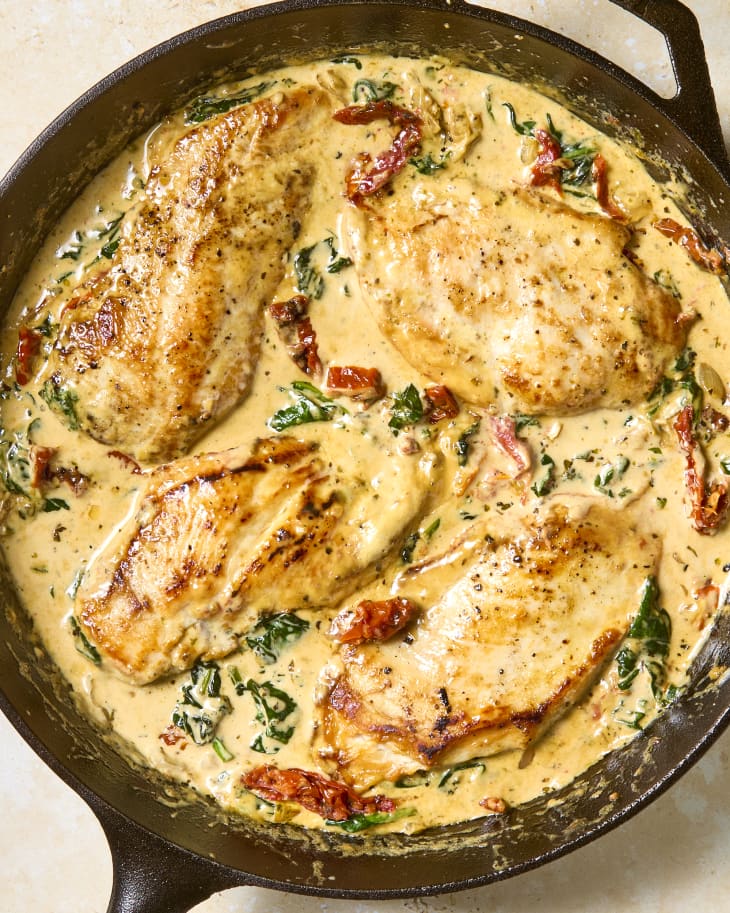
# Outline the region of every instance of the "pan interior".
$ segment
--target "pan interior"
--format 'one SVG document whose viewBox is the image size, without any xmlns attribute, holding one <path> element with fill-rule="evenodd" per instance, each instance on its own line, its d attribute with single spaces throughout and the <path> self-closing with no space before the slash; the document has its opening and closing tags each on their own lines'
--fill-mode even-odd
<svg viewBox="0 0 730 913">
<path fill-rule="evenodd" d="M 84 795 L 95 796 L 136 822 L 180 846 L 277 885 L 321 894 L 390 896 L 473 886 L 525 870 L 575 847 L 623 820 L 664 788 L 696 758 L 727 723 L 729 708 L 725 670 L 730 664 L 730 621 L 722 614 L 693 667 L 687 693 L 623 750 L 607 757 L 561 791 L 500 816 L 403 838 L 336 837 L 283 826 L 275 830 L 224 816 L 202 799 L 180 795 L 123 756 L 77 712 L 72 695 L 32 632 L 4 569 L 1 652 L 3 707 L 42 756 Z M 448 13 L 427 4 L 283 4 L 273 13 L 260 10 L 234 16 L 165 44 L 108 78 L 62 116 L 30 149 L 0 186 L 6 229 L 0 242 L 0 298 L 4 310 L 47 231 L 83 186 L 133 138 L 205 87 L 286 63 L 299 63 L 345 52 L 385 51 L 403 55 L 441 54 L 457 62 L 531 84 L 608 134 L 621 136 L 641 149 L 652 174 L 686 179 L 685 210 L 713 234 L 730 238 L 730 213 L 717 208 L 728 188 L 697 148 L 631 86 L 588 56 L 577 56 L 570 44 L 555 37 L 551 43 L 536 29 L 490 12 Z"/>
</svg>

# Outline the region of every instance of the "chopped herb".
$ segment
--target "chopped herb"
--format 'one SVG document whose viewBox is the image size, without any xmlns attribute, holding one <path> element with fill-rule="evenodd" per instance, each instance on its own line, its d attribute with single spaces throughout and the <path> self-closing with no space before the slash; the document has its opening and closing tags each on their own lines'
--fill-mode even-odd
<svg viewBox="0 0 730 913">
<path fill-rule="evenodd" d="M 285 613 L 281 613 L 265 617 L 256 624 L 249 635 L 244 638 L 248 646 L 264 664 L 271 664 L 276 662 L 285 648 L 297 641 L 309 628 L 309 622 L 295 614 Z"/>
<path fill-rule="evenodd" d="M 331 59 L 332 63 L 353 65 L 358 70 L 362 70 L 362 63 L 357 57 L 349 55 L 341 55 L 337 57 Z"/>
<path fill-rule="evenodd" d="M 70 508 L 67 502 L 60 498 L 44 498 L 42 504 L 42 512 L 53 512 L 61 510 L 69 510 Z"/>
<path fill-rule="evenodd" d="M 335 246 L 335 238 L 333 234 L 324 239 L 324 243 L 330 248 L 330 254 L 326 266 L 326 271 L 331 274 L 339 273 L 343 269 L 352 265 L 352 259 L 348 257 L 340 257 L 338 251 Z"/>
<path fill-rule="evenodd" d="M 407 564 L 413 562 L 413 554 L 420 539 L 420 531 L 416 531 L 408 536 L 400 552 L 401 560 Z"/>
<path fill-rule="evenodd" d="M 507 109 L 509 117 L 509 121 L 512 127 L 519 135 L 532 136 L 536 123 L 534 120 L 529 120 L 522 122 L 517 122 L 515 111 L 513 107 L 510 103 L 505 102 L 502 106 Z"/>
<path fill-rule="evenodd" d="M 492 104 L 491 89 L 488 87 L 485 91 L 485 105 L 487 113 L 494 123 L 495 119 Z"/>
<path fill-rule="evenodd" d="M 555 465 L 554 461 L 547 453 L 543 453 L 540 460 L 540 465 L 545 467 L 545 471 L 540 479 L 539 479 L 530 487 L 537 497 L 543 497 L 549 493 L 555 486 Z"/>
<path fill-rule="evenodd" d="M 614 715 L 618 722 L 622 723 L 632 729 L 639 730 L 643 728 L 641 724 L 646 715 L 645 705 L 645 701 L 639 701 L 639 704 L 642 709 L 638 709 L 631 711 L 627 710 L 622 718 L 619 713 L 624 711 L 624 703 L 622 700 L 614 712 Z"/>
<path fill-rule="evenodd" d="M 648 397 L 649 402 L 657 401 L 646 411 L 649 418 L 654 416 L 666 398 L 677 390 L 684 390 L 688 396 L 683 397 L 683 405 L 692 404 L 696 420 L 700 418 L 702 409 L 703 391 L 696 378 L 694 372 L 696 353 L 691 349 L 687 348 L 679 356 L 672 367 L 670 375 L 664 375 Z"/>
<path fill-rule="evenodd" d="M 119 245 L 120 241 L 119 239 L 115 239 L 115 240 L 108 242 L 101 247 L 100 252 L 100 256 L 108 259 L 112 259 Z"/>
<path fill-rule="evenodd" d="M 409 384 L 403 391 L 396 392 L 392 394 L 391 417 L 388 426 L 396 432 L 419 421 L 423 416 L 423 405 L 418 390 L 413 384 Z"/>
<path fill-rule="evenodd" d="M 730 457 L 723 457 L 720 461 L 720 466 L 724 474 L 730 475 Z"/>
<path fill-rule="evenodd" d="M 456 787 L 459 782 L 459 778 L 454 776 L 464 770 L 478 769 L 481 774 L 487 769 L 485 765 L 481 760 L 475 759 L 461 762 L 446 770 L 441 777 L 437 785 L 439 789 L 445 789 L 450 782 L 452 788 Z"/>
<path fill-rule="evenodd" d="M 247 88 L 236 94 L 224 97 L 208 96 L 201 96 L 193 100 L 185 114 L 185 124 L 200 123 L 217 115 L 225 113 L 232 109 L 249 103 L 260 95 L 275 83 L 272 82 L 262 82 Z"/>
<path fill-rule="evenodd" d="M 631 624 L 627 633 L 627 641 L 616 656 L 618 675 L 618 687 L 624 691 L 629 690 L 642 669 L 646 671 L 650 677 L 652 693 L 657 701 L 663 698 L 663 685 L 665 674 L 665 663 L 668 655 L 671 635 L 671 619 L 666 610 L 659 607 L 658 602 L 659 594 L 656 579 L 651 575 L 645 582 L 639 609 Z"/>
<path fill-rule="evenodd" d="M 667 502 L 667 498 L 665 497 L 657 497 L 656 500 L 657 505 L 659 509 L 664 509 L 666 506 Z"/>
<path fill-rule="evenodd" d="M 571 187 L 581 186 L 592 179 L 592 170 L 596 152 L 595 148 L 581 141 L 576 143 L 564 145 L 560 139 L 561 146 L 561 158 L 571 162 L 570 167 L 561 169 L 560 174 L 561 184 Z"/>
<path fill-rule="evenodd" d="M 21 495 L 32 500 L 31 486 L 30 441 L 29 432 L 18 431 L 14 433 L 11 439 L 3 437 L 0 441 L 0 479 L 6 491 L 11 494 Z"/>
<path fill-rule="evenodd" d="M 80 427 L 76 411 L 76 406 L 78 399 L 77 393 L 69 388 L 58 385 L 49 378 L 39 392 L 40 397 L 44 400 L 51 409 L 65 418 L 67 427 L 71 430 L 76 430 Z"/>
<path fill-rule="evenodd" d="M 416 808 L 402 808 L 392 812 L 376 812 L 368 814 L 362 813 L 358 813 L 343 821 L 326 820 L 327 824 L 334 827 L 338 827 L 348 833 L 357 833 L 368 828 L 378 825 L 398 820 L 402 818 L 414 815 L 416 812 Z"/>
<path fill-rule="evenodd" d="M 291 405 L 277 411 L 266 423 L 275 431 L 281 431 L 298 425 L 324 421 L 332 421 L 337 414 L 346 414 L 346 410 L 307 381 L 294 381 L 288 393 L 294 401 Z"/>
<path fill-rule="evenodd" d="M 234 756 L 225 746 L 221 739 L 217 737 L 212 740 L 212 747 L 222 762 L 226 763 L 233 760 Z"/>
<path fill-rule="evenodd" d="M 70 259 L 74 261 L 78 261 L 81 255 L 83 248 L 83 241 L 82 236 L 79 231 L 74 231 L 70 240 L 56 250 L 56 259 Z"/>
<path fill-rule="evenodd" d="M 440 525 L 440 518 L 436 518 L 423 532 L 423 534 L 426 539 L 430 539 L 434 535 L 438 529 Z"/>
<path fill-rule="evenodd" d="M 481 422 L 477 421 L 467 428 L 460 436 L 455 444 L 455 448 L 457 456 L 457 461 L 459 466 L 465 466 L 468 461 L 469 452 L 471 444 L 470 438 L 479 431 Z"/>
<path fill-rule="evenodd" d="M 181 697 L 177 702 L 172 714 L 172 723 L 191 737 L 196 744 L 200 745 L 212 742 L 218 725 L 223 717 L 232 710 L 229 699 L 221 694 L 221 678 L 218 663 L 200 660 L 191 668 L 190 681 L 181 687 Z"/>
<path fill-rule="evenodd" d="M 380 82 L 367 79 L 360 79 L 355 82 L 353 88 L 352 97 L 354 102 L 366 102 L 384 100 L 392 97 L 399 86 L 391 82 L 385 81 Z"/>
<path fill-rule="evenodd" d="M 408 162 L 421 174 L 428 176 L 432 175 L 438 171 L 444 169 L 450 156 L 450 152 L 447 151 L 440 159 L 435 160 L 430 153 L 420 157 L 411 157 Z"/>
<path fill-rule="evenodd" d="M 624 455 L 619 455 L 614 463 L 611 464 L 607 463 L 602 466 L 594 480 L 594 487 L 607 496 L 613 498 L 614 494 L 613 489 L 609 487 L 611 483 L 619 481 L 625 473 L 630 464 L 630 460 Z M 625 493 L 623 494 L 619 493 L 619 497 L 624 497 L 628 490 L 622 489 Z"/>
<path fill-rule="evenodd" d="M 413 774 L 400 776 L 393 784 L 396 788 L 413 788 L 429 784 L 430 779 L 430 774 L 426 771 L 421 770 Z"/>
<path fill-rule="evenodd" d="M 679 300 L 682 296 L 670 272 L 663 269 L 661 269 L 654 272 L 653 277 L 654 282 L 666 291 L 670 293 L 673 297 Z"/>
<path fill-rule="evenodd" d="M 74 644 L 77 651 L 97 666 L 101 665 L 101 657 L 97 649 L 88 639 L 84 633 L 75 617 L 72 614 L 69 618 L 69 623 L 72 635 L 74 639 Z"/>
<path fill-rule="evenodd" d="M 85 574 L 86 568 L 82 565 L 76 572 L 71 583 L 66 591 L 66 595 L 73 601 L 75 598 L 82 581 Z"/>
<path fill-rule="evenodd" d="M 320 299 L 323 293 L 325 285 L 324 280 L 316 267 L 312 263 L 312 254 L 318 244 L 314 244 L 297 252 L 294 257 L 293 264 L 297 282 L 297 291 L 314 299 Z"/>
<path fill-rule="evenodd" d="M 57 330 L 57 324 L 55 324 L 50 313 L 49 313 L 40 324 L 33 328 L 45 338 L 52 338 L 55 334 Z"/>
<path fill-rule="evenodd" d="M 256 706 L 256 720 L 264 726 L 263 736 L 283 744 L 288 743 L 294 731 L 294 725 L 283 727 L 279 725 L 296 710 L 297 704 L 287 693 L 276 687 L 269 681 L 259 683 L 250 678 L 246 683 L 240 682 L 236 684 L 236 692 L 240 695 L 246 692 L 250 693 Z M 254 749 L 269 753 L 273 752 L 265 749 L 261 734 L 256 739 L 261 747 Z"/>
<path fill-rule="evenodd" d="M 516 413 L 511 416 L 515 425 L 515 433 L 518 433 L 528 426 L 540 426 L 540 420 L 534 416 L 518 413 Z"/>
</svg>

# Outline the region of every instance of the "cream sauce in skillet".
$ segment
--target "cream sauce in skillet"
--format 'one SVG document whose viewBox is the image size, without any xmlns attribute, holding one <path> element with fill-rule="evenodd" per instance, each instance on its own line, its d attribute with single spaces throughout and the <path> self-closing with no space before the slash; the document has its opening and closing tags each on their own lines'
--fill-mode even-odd
<svg viewBox="0 0 730 913">
<path fill-rule="evenodd" d="M 390 185 L 395 193 L 425 192 L 448 181 L 457 195 L 477 179 L 496 189 L 530 184 L 537 148 L 533 129 L 550 125 L 574 160 L 600 153 L 608 164 L 609 193 L 633 225 L 632 260 L 694 315 L 686 352 L 664 372 L 671 380 L 644 404 L 558 417 L 515 416 L 518 439 L 531 459 L 530 471 L 512 479 L 500 450 L 470 429 L 486 414 L 461 401 L 459 414 L 436 425 L 416 424 L 393 434 L 393 394 L 413 383 L 419 391 L 432 384 L 382 335 L 361 293 L 346 231 L 351 205 L 343 194 L 349 163 L 364 150 L 374 155 L 389 145 L 395 130 L 381 119 L 366 127 L 335 124 L 319 150 L 327 179 L 315 183 L 313 206 L 292 249 L 276 301 L 290 300 L 313 275 L 322 279 L 321 295 L 309 307 L 321 357 L 329 363 L 379 369 L 389 395 L 365 409 L 347 397 L 332 397 L 340 406 L 334 421 L 297 425 L 286 433 L 324 443 L 331 462 L 353 468 L 388 506 L 403 495 L 393 461 L 416 460 L 433 487 L 429 509 L 394 552 L 396 571 L 444 550 L 475 521 L 518 536 L 526 516 L 562 507 L 578 517 L 592 498 L 618 511 L 635 510 L 662 545 L 657 577 L 661 604 L 671 618 L 671 639 L 653 690 L 649 665 L 623 690 L 615 656 L 605 663 L 589 692 L 525 752 L 513 750 L 411 773 L 373 789 L 397 800 L 400 813 L 377 828 L 411 831 L 495 812 L 559 788 L 605 753 L 630 740 L 682 686 L 687 667 L 726 596 L 730 541 L 726 523 L 713 535 L 698 534 L 687 515 L 686 458 L 673 424 L 691 399 L 707 411 L 697 434 L 711 480 L 730 475 L 730 435 L 725 421 L 728 302 L 719 278 L 695 263 L 684 250 L 652 227 L 659 218 L 684 222 L 668 189 L 651 182 L 637 156 L 525 86 L 434 60 L 346 57 L 301 68 L 290 68 L 213 92 L 219 101 L 253 87 L 258 97 L 314 82 L 335 95 L 341 107 L 385 95 L 410 110 L 448 112 L 450 137 L 442 146 L 431 137 Z M 0 469 L 5 483 L 4 552 L 40 636 L 90 715 L 132 747 L 145 763 L 242 814 L 320 828 L 323 818 L 292 803 L 266 803 L 241 786 L 241 774 L 262 763 L 333 773 L 325 758 L 318 759 L 318 707 L 339 648 L 326 634 L 333 611 L 300 610 L 301 629 L 266 654 L 251 631 L 238 651 L 218 661 L 221 693 L 208 701 L 217 740 L 199 741 L 170 727 L 191 673 L 135 686 L 103 659 L 95 664 L 72 618 L 78 581 L 139 505 L 139 477 L 128 460 L 65 423 L 39 394 L 48 379 L 45 362 L 60 315 L 78 284 L 112 257 L 120 218 L 142 194 L 151 161 L 187 128 L 179 112 L 129 148 L 74 204 L 49 239 L 16 297 L 4 336 L 5 381 Z M 250 395 L 192 448 L 197 454 L 246 444 L 273 433 L 267 422 L 296 398 L 291 382 L 304 380 L 269 318 Z M 27 462 L 30 446 L 54 448 L 52 466 L 78 469 L 86 480 L 76 494 L 67 479 L 34 487 Z M 24 384 L 16 383 L 20 327 L 40 328 L 40 351 Z M 579 211 L 601 212 L 591 180 L 563 185 L 563 199 Z M 502 473 L 497 486 L 467 487 L 463 479 L 483 456 L 482 472 Z M 362 588 L 361 598 L 384 599 L 391 583 L 383 578 Z M 530 255 L 531 266 L 549 271 L 549 254 L 537 248 Z M 308 251 L 310 278 L 302 277 L 300 251 Z M 263 699 L 241 683 L 268 684 Z"/>
</svg>

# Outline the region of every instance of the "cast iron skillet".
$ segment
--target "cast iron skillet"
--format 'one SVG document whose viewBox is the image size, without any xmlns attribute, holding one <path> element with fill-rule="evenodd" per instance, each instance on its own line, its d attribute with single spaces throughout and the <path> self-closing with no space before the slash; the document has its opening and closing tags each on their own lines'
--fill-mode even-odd
<svg viewBox="0 0 730 913">
<path fill-rule="evenodd" d="M 716 671 L 730 665 L 730 619 L 722 615 L 693 667 L 689 691 L 626 748 L 605 758 L 557 796 L 539 799 L 505 814 L 416 836 L 373 839 L 309 835 L 294 828 L 227 821 L 204 800 L 173 805 L 162 784 L 121 757 L 75 709 L 67 687 L 37 644 L 5 573 L 0 624 L 0 706 L 28 743 L 94 809 L 108 837 L 114 859 L 114 884 L 109 913 L 183 913 L 215 891 L 237 885 L 256 885 L 322 896 L 383 898 L 434 893 L 474 887 L 530 869 L 581 845 L 620 823 L 663 791 L 705 751 L 730 720 L 730 681 L 718 680 Z M 607 133 L 629 132 L 642 146 L 656 174 L 682 173 L 689 183 L 685 208 L 705 237 L 730 239 L 729 164 L 722 137 L 697 23 L 689 11 L 674 0 L 614 0 L 666 34 L 679 88 L 677 96 L 665 101 L 614 65 L 564 38 L 525 22 L 455 0 L 384 0 L 368 3 L 295 0 L 237 14 L 192 30 L 147 52 L 102 81 L 59 117 L 25 153 L 1 183 L 0 298 L 4 310 L 44 235 L 89 179 L 133 137 L 210 83 L 271 66 L 357 50 L 378 49 L 405 54 L 438 52 L 480 68 L 537 83 Z M 356 849 L 343 858 L 343 844 Z"/>
</svg>

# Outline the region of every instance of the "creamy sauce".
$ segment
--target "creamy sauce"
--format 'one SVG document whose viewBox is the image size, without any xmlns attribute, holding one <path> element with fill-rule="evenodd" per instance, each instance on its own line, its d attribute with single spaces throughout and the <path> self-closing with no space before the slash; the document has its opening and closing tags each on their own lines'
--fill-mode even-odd
<svg viewBox="0 0 730 913">
<path fill-rule="evenodd" d="M 7 495 L 4 548 L 22 598 L 41 637 L 88 713 L 127 743 L 151 766 L 244 814 L 320 828 L 323 819 L 294 805 L 262 803 L 240 785 L 241 774 L 260 763 L 317 770 L 315 696 L 322 690 L 322 673 L 336 657 L 337 647 L 326 635 L 328 616 L 311 608 L 297 613 L 310 628 L 268 664 L 246 645 L 219 662 L 222 691 L 231 704 L 216 730 L 224 759 L 208 744 L 162 739 L 189 673 L 145 686 L 132 685 L 103 661 L 99 667 L 78 651 L 79 637 L 72 634 L 75 582 L 137 507 L 138 479 L 126 462 L 84 434 L 68 429 L 38 394 L 46 378 L 43 357 L 36 357 L 28 384 L 13 386 L 18 328 L 56 322 L 79 282 L 100 266 L 95 260 L 115 237 L 112 224 L 141 194 L 152 154 L 168 147 L 186 127 L 177 113 L 131 147 L 75 203 L 49 239 L 18 294 L 5 331 L 4 356 L 10 388 L 2 402 L 3 464 L 33 499 Z M 620 512 L 633 504 L 664 545 L 658 575 L 662 605 L 671 616 L 672 632 L 662 688 L 681 688 L 687 668 L 725 595 L 730 533 L 725 525 L 714 537 L 697 534 L 687 517 L 684 458 L 671 425 L 688 394 L 679 384 L 663 398 L 632 409 L 603 410 L 562 418 L 536 418 L 518 430 L 533 456 L 530 473 L 480 497 L 472 488 L 457 496 L 451 493 L 462 469 L 456 458 L 458 441 L 479 415 L 467 405 L 425 439 L 408 430 L 396 438 L 388 427 L 390 399 L 364 410 L 343 397 L 337 401 L 346 409 L 334 422 L 303 425 L 292 430 L 298 438 L 325 440 L 331 460 L 355 467 L 388 506 L 404 495 L 392 461 L 426 461 L 429 473 L 442 473 L 412 549 L 418 559 L 438 553 L 474 519 L 492 518 L 495 528 L 519 530 L 523 513 L 561 504 L 579 514 L 588 498 L 601 500 Z M 428 180 L 479 179 L 496 188 L 529 183 L 535 141 L 513 129 L 504 103 L 512 105 L 519 125 L 531 120 L 543 125 L 547 112 L 568 143 L 584 142 L 602 153 L 610 167 L 610 192 L 636 227 L 632 248 L 644 272 L 672 290 L 686 312 L 698 313 L 688 338 L 705 403 L 721 411 L 728 393 L 722 373 L 727 357 L 727 300 L 720 281 L 650 226 L 658 218 L 682 219 L 667 189 L 653 184 L 634 155 L 527 87 L 437 61 L 373 58 L 347 59 L 268 74 L 269 94 L 294 83 L 320 82 L 348 105 L 357 79 L 397 85 L 395 101 L 415 108 L 424 86 L 441 105 L 463 104 L 474 116 L 467 149 L 428 149 L 437 167 Z M 567 783 L 599 757 L 629 740 L 658 712 L 649 676 L 643 671 L 629 690 L 619 690 L 616 662 L 610 661 L 589 693 L 525 753 L 506 751 L 460 768 L 445 767 L 376 786 L 414 813 L 380 827 L 409 831 L 498 811 L 501 803 L 478 804 L 488 798 L 513 806 Z M 323 146 L 326 177 L 314 188 L 315 202 L 294 247 L 299 250 L 316 245 L 311 258 L 324 279 L 324 292 L 309 310 L 323 360 L 332 364 L 377 367 L 390 394 L 413 383 L 420 391 L 432 381 L 414 369 L 379 332 L 360 295 L 355 269 L 326 272 L 330 250 L 348 253 L 341 225 L 348 205 L 343 194 L 347 164 L 361 151 L 376 153 L 389 145 L 394 129 L 378 120 L 368 130 L 336 124 Z M 247 444 L 272 433 L 266 421 L 290 402 L 287 386 L 302 378 L 269 320 L 252 391 L 242 404 L 194 446 L 199 453 Z M 65 484 L 38 494 L 7 457 L 9 443 L 27 444 L 28 428 L 33 445 L 56 448 L 55 464 L 76 467 L 89 479 L 87 490 L 76 496 Z M 294 731 L 286 742 L 267 737 L 251 692 L 235 693 L 231 672 L 241 681 L 268 682 L 291 698 L 292 708 L 277 726 Z M 704 447 L 709 478 L 723 479 L 722 461 L 730 461 L 730 435 L 720 429 Z M 589 183 L 564 199 L 578 209 L 600 211 Z M 276 300 L 288 300 L 298 289 L 292 259 Z M 383 578 L 362 589 L 362 598 L 384 598 L 393 582 Z M 409 164 L 393 183 L 397 189 L 416 177 Z M 412 456 L 398 449 L 413 436 L 419 448 Z M 541 489 L 549 465 L 539 455 L 552 459 L 550 484 Z M 215 92 L 235 94 L 241 86 Z"/>
</svg>

